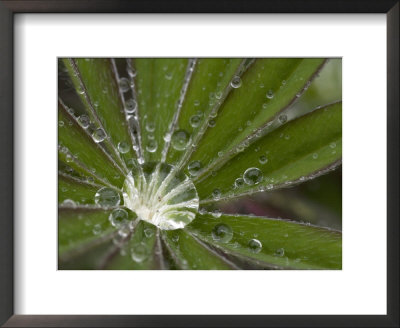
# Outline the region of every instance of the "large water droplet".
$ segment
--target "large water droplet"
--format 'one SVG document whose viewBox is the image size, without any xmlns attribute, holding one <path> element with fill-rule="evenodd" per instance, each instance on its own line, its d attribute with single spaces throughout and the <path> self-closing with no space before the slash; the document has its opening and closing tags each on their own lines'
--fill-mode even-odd
<svg viewBox="0 0 400 328">
<path fill-rule="evenodd" d="M 233 236 L 233 232 L 230 226 L 226 225 L 227 224 L 220 223 L 215 226 L 212 231 L 212 237 L 215 241 L 223 243 L 227 243 L 231 240 Z"/>
<path fill-rule="evenodd" d="M 262 243 L 257 239 L 251 239 L 248 243 L 248 247 L 251 252 L 255 253 L 259 253 L 261 251 L 262 247 Z"/>
<path fill-rule="evenodd" d="M 93 131 L 92 136 L 95 142 L 98 143 L 99 143 L 105 140 L 106 136 L 106 135 L 103 129 L 100 128 Z"/>
<path fill-rule="evenodd" d="M 125 154 L 123 153 L 127 153 L 129 150 L 129 144 L 127 142 L 123 141 L 121 142 L 119 142 L 117 146 L 119 152 Z"/>
<path fill-rule="evenodd" d="M 172 136 L 171 141 L 172 146 L 175 150 L 182 151 L 186 149 L 190 141 L 190 135 L 184 130 L 178 130 L 174 132 Z"/>
<path fill-rule="evenodd" d="M 263 175 L 260 169 L 256 168 L 250 168 L 246 170 L 243 175 L 244 182 L 249 185 L 253 185 L 257 184 L 262 181 Z"/>
<path fill-rule="evenodd" d="M 150 162 L 142 165 L 141 170 L 135 170 L 129 173 L 124 183 L 123 190 L 124 205 L 138 215 L 141 219 L 150 223 L 164 230 L 170 230 L 181 229 L 194 219 L 198 210 L 199 200 L 197 192 L 193 183 L 185 174 L 179 171 L 173 166 L 163 163 L 154 163 Z"/>
<path fill-rule="evenodd" d="M 128 223 L 128 213 L 126 210 L 122 209 L 115 209 L 110 213 L 109 218 L 109 220 L 112 226 L 119 228 L 123 225 L 127 223 Z"/>
<path fill-rule="evenodd" d="M 95 203 L 100 205 L 107 206 L 115 206 L 119 205 L 120 201 L 120 197 L 118 192 L 113 189 L 107 187 L 103 187 L 96 192 L 95 197 Z"/>
</svg>

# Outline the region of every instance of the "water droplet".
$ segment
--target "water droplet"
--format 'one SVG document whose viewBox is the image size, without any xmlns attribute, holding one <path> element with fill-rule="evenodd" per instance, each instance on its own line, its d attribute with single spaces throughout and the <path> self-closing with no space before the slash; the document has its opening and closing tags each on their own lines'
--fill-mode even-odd
<svg viewBox="0 0 400 328">
<path fill-rule="evenodd" d="M 253 185 L 257 184 L 262 181 L 263 175 L 260 169 L 256 168 L 250 168 L 246 170 L 243 175 L 244 182 L 249 185 Z"/>
<path fill-rule="evenodd" d="M 317 159 L 318 158 L 318 154 L 317 153 L 313 153 L 312 157 L 314 158 L 312 159 Z"/>
<path fill-rule="evenodd" d="M 72 162 L 73 158 L 72 155 L 68 154 L 66 154 L 66 161 L 69 162 L 67 163 Z"/>
<path fill-rule="evenodd" d="M 123 153 L 127 153 L 129 150 L 129 144 L 127 142 L 123 141 L 121 142 L 119 142 L 117 146 L 119 152 L 125 154 Z"/>
<path fill-rule="evenodd" d="M 215 98 L 219 100 L 220 99 L 222 98 L 222 92 L 220 91 L 215 94 Z"/>
<path fill-rule="evenodd" d="M 216 123 L 214 119 L 210 119 L 208 122 L 208 126 L 211 127 L 215 127 Z"/>
<path fill-rule="evenodd" d="M 222 212 L 219 210 L 217 209 L 215 210 L 211 213 L 214 218 L 218 218 L 222 216 Z"/>
<path fill-rule="evenodd" d="M 231 82 L 231 84 L 230 82 L 232 88 L 237 88 L 241 87 L 242 83 L 242 81 L 240 77 L 238 76 L 234 76 Z"/>
<path fill-rule="evenodd" d="M 212 231 L 212 236 L 213 240 L 219 242 L 223 243 L 227 243 L 231 240 L 233 236 L 233 232 L 230 226 L 226 225 L 227 224 L 220 223 L 215 226 Z"/>
<path fill-rule="evenodd" d="M 214 189 L 212 193 L 212 196 L 214 200 L 218 200 L 221 196 L 221 190 L 219 189 Z"/>
<path fill-rule="evenodd" d="M 263 109 L 267 109 L 268 105 L 267 103 L 263 103 L 262 107 Z"/>
<path fill-rule="evenodd" d="M 171 238 L 174 243 L 175 241 L 175 243 L 179 241 L 179 235 L 177 234 L 173 234 Z"/>
<path fill-rule="evenodd" d="M 146 131 L 150 132 L 154 132 L 155 130 L 155 124 L 152 122 L 147 122 L 145 127 L 146 129 Z"/>
<path fill-rule="evenodd" d="M 330 146 L 330 148 L 334 149 L 336 147 L 336 143 L 335 142 L 331 142 L 329 146 Z"/>
<path fill-rule="evenodd" d="M 94 235 L 99 235 L 101 233 L 102 229 L 100 224 L 96 224 L 93 226 L 93 230 L 92 231 Z"/>
<path fill-rule="evenodd" d="M 283 257 L 285 253 L 284 248 L 280 248 L 276 250 L 274 254 L 274 256 L 281 257 Z"/>
<path fill-rule="evenodd" d="M 285 114 L 281 114 L 278 118 L 279 122 L 282 124 L 284 124 L 287 120 L 287 115 Z"/>
<path fill-rule="evenodd" d="M 268 99 L 272 99 L 274 97 L 274 93 L 272 89 L 271 89 L 267 92 L 266 96 Z"/>
<path fill-rule="evenodd" d="M 158 146 L 158 145 L 156 140 L 149 140 L 146 146 L 146 150 L 151 153 L 153 153 L 157 150 Z"/>
<path fill-rule="evenodd" d="M 119 79 L 119 85 L 121 92 L 127 92 L 130 88 L 130 83 L 128 79 L 124 77 Z"/>
<path fill-rule="evenodd" d="M 100 128 L 93 131 L 92 136 L 95 142 L 98 143 L 99 143 L 105 140 L 106 136 L 106 135 L 103 129 Z"/>
<path fill-rule="evenodd" d="M 90 123 L 90 119 L 87 115 L 83 114 L 84 115 L 79 116 L 78 121 L 83 128 L 85 129 L 89 127 Z"/>
<path fill-rule="evenodd" d="M 190 118 L 190 122 L 189 120 L 190 125 L 194 128 L 198 127 L 200 124 L 201 120 L 200 116 L 196 115 L 194 115 Z"/>
<path fill-rule="evenodd" d="M 165 77 L 167 80 L 171 80 L 173 76 L 172 73 L 168 72 L 170 73 L 166 73 L 165 76 Z"/>
<path fill-rule="evenodd" d="M 127 68 L 128 75 L 131 77 L 135 77 L 137 73 L 135 69 L 133 67 L 129 66 Z"/>
<path fill-rule="evenodd" d="M 136 109 L 137 105 L 137 103 L 134 99 L 130 98 L 132 99 L 128 99 L 125 103 L 126 112 L 130 114 L 134 113 Z"/>
<path fill-rule="evenodd" d="M 128 223 L 128 213 L 126 210 L 122 209 L 115 209 L 110 213 L 109 218 L 109 220 L 112 226 L 119 228 L 123 225 L 127 223 Z"/>
<path fill-rule="evenodd" d="M 245 183 L 243 178 L 237 178 L 235 181 L 235 187 L 238 188 L 242 187 L 244 184 Z"/>
<path fill-rule="evenodd" d="M 100 205 L 107 206 L 115 206 L 119 205 L 120 201 L 120 197 L 118 192 L 113 189 L 107 187 L 103 187 L 96 192 L 95 197 L 95 203 Z"/>
<path fill-rule="evenodd" d="M 202 167 L 202 165 L 200 161 L 192 161 L 188 166 L 188 170 L 190 175 L 193 176 L 197 176 L 199 172 Z"/>
<path fill-rule="evenodd" d="M 64 121 L 60 120 L 59 122 L 59 126 L 62 127 L 64 126 Z"/>
<path fill-rule="evenodd" d="M 268 161 L 268 158 L 264 155 L 263 155 L 259 157 L 259 163 L 263 165 L 264 163 L 265 165 Z"/>
<path fill-rule="evenodd" d="M 148 256 L 148 250 L 145 244 L 143 243 L 138 243 L 131 248 L 131 257 L 134 261 L 139 263 L 144 261 Z"/>
<path fill-rule="evenodd" d="M 178 130 L 174 132 L 171 138 L 171 142 L 172 146 L 175 150 L 182 151 L 186 149 L 190 141 L 190 137 L 189 133 L 184 130 Z"/>
<path fill-rule="evenodd" d="M 248 247 L 251 252 L 256 254 L 260 252 L 262 248 L 262 243 L 257 239 L 251 239 L 248 243 Z"/>
<path fill-rule="evenodd" d="M 144 233 L 147 238 L 151 238 L 154 234 L 154 230 L 151 228 L 146 228 L 145 230 L 144 228 Z"/>
<path fill-rule="evenodd" d="M 76 203 L 73 200 L 69 199 L 65 199 L 62 203 L 62 205 L 69 207 L 75 208 L 76 207 Z"/>
</svg>

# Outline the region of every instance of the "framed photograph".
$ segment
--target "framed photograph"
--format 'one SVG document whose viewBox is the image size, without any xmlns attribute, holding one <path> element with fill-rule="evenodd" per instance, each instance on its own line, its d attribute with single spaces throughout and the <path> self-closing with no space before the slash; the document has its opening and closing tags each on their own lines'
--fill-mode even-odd
<svg viewBox="0 0 400 328">
<path fill-rule="evenodd" d="M 395 327 L 399 325 L 398 261 L 399 83 L 399 1 L 311 1 L 304 4 L 294 0 L 259 2 L 204 3 L 113 1 L 0 1 L 1 89 L 1 201 L 3 212 L 1 220 L 0 323 L 5 327 L 69 326 L 74 327 L 208 326 L 289 327 L 359 326 Z"/>
</svg>

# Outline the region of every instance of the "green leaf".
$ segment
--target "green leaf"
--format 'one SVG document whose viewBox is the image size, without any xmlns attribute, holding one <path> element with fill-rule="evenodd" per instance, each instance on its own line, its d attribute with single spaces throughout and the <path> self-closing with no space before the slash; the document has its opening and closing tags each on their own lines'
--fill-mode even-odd
<svg viewBox="0 0 400 328">
<path fill-rule="evenodd" d="M 124 179 L 124 173 L 120 167 L 111 157 L 106 150 L 103 149 L 101 145 L 95 143 L 86 130 L 81 127 L 76 119 L 71 114 L 67 112 L 65 107 L 60 102 L 58 111 L 59 121 L 58 137 L 59 149 L 59 159 L 76 171 L 87 177 L 90 176 L 98 182 L 104 185 L 113 184 L 113 185 L 122 186 Z"/>
<path fill-rule="evenodd" d="M 178 120 L 176 130 L 181 130 L 185 131 L 190 135 L 190 139 L 193 141 L 200 136 L 202 125 L 207 125 L 207 118 L 213 110 L 219 109 L 215 96 L 222 97 L 224 91 L 229 92 L 230 83 L 235 74 L 239 75 L 244 64 L 244 60 L 239 58 L 204 58 L 196 61 L 190 83 L 187 90 L 185 99 Z M 186 154 L 185 151 L 174 149 L 174 147 L 169 147 L 168 160 L 169 163 L 177 163 Z"/>
<path fill-rule="evenodd" d="M 111 59 L 81 59 L 64 59 L 63 61 L 69 72 L 72 81 L 82 101 L 86 107 L 87 113 L 96 129 L 103 130 L 107 136 L 104 142 L 110 149 L 110 155 L 126 169 L 125 162 L 135 157 L 133 150 L 132 136 L 130 132 L 124 105 L 124 100 L 119 85 L 118 75 Z M 117 150 L 120 143 L 128 143 L 127 152 L 121 153 Z"/>
<path fill-rule="evenodd" d="M 111 225 L 108 219 L 111 210 L 106 210 L 83 208 L 76 209 L 76 208 L 71 207 L 69 208 L 63 208 L 59 209 L 58 230 L 58 234 L 59 246 L 58 250 L 61 262 L 67 262 L 74 258 L 91 249 L 112 239 L 115 234 L 115 230 Z"/>
<path fill-rule="evenodd" d="M 181 91 L 185 83 L 185 75 L 188 69 L 189 59 L 146 59 L 135 59 L 132 64 L 136 71 L 136 80 L 135 84 L 139 109 L 141 130 L 142 146 L 144 150 L 144 156 L 146 161 L 160 161 L 165 144 L 164 136 L 170 131 L 173 120 L 176 113 L 179 108 L 179 100 L 181 96 Z"/>
<path fill-rule="evenodd" d="M 210 269 L 228 269 L 237 268 L 237 266 L 219 254 L 200 240 L 194 238 L 184 230 L 178 230 L 174 231 L 166 231 L 161 234 L 166 247 L 174 260 L 178 268 L 183 269 L 195 269 L 199 270 Z"/>
<path fill-rule="evenodd" d="M 324 63 L 325 59 L 304 59 L 286 58 L 287 59 L 257 59 L 243 74 L 241 78 L 241 87 L 232 90 L 221 105 L 215 118 L 210 118 L 215 126 L 207 129 L 190 161 L 200 161 L 204 168 L 212 165 L 222 156 L 233 149 L 255 132 L 266 128 L 278 113 L 284 110 L 295 101 L 308 86 L 310 82 Z"/>
<path fill-rule="evenodd" d="M 156 227 L 144 221 L 139 221 L 136 226 L 131 236 L 127 236 L 126 243 L 119 247 L 115 246 L 113 250 L 110 251 L 109 258 L 106 258 L 102 268 L 106 269 L 129 270 L 141 270 L 160 269 L 160 266 L 164 266 L 162 255 L 162 250 L 157 248 L 159 247 L 158 240 L 158 233 Z"/>
<path fill-rule="evenodd" d="M 342 137 L 341 132 L 342 110 L 341 101 L 316 110 L 284 125 L 255 142 L 244 151 L 239 153 L 221 168 L 212 174 L 203 177 L 204 181 L 196 181 L 196 187 L 200 197 L 204 202 L 213 201 L 213 192 L 218 189 L 221 195 L 216 198 L 229 198 L 259 191 L 269 190 L 290 185 L 320 175 L 340 163 L 341 157 L 341 143 Z M 239 178 L 245 179 L 239 187 L 235 181 Z M 249 169 L 253 169 L 248 174 L 244 173 Z M 250 179 L 252 175 L 254 180 Z"/>
<path fill-rule="evenodd" d="M 205 242 L 211 244 L 227 254 L 240 259 L 252 259 L 259 267 L 282 269 L 341 269 L 342 258 L 341 241 L 341 232 L 284 220 L 247 216 L 223 215 L 219 218 L 215 218 L 211 213 L 201 215 L 185 228 Z M 223 224 L 232 230 L 232 238 L 224 243 L 213 238 L 213 230 L 219 224 Z M 262 245 L 261 249 L 256 248 L 256 242 L 249 242 L 256 238 Z"/>
</svg>

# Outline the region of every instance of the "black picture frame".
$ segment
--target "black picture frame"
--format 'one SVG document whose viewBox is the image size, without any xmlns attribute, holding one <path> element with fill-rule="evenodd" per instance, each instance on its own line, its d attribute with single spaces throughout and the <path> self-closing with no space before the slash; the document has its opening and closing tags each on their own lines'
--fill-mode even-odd
<svg viewBox="0 0 400 328">
<path fill-rule="evenodd" d="M 262 327 L 399 327 L 399 145 L 399 0 L 274 0 L 270 1 L 252 0 L 212 0 L 194 1 L 176 0 L 172 1 L 160 0 L 141 0 L 137 1 L 121 0 L 58 0 L 30 0 L 26 1 L 12 0 L 0 0 L 0 63 L 1 67 L 0 80 L 0 149 L 2 150 L 0 158 L 0 206 L 2 214 L 0 220 L 0 323 L 6 327 L 151 327 L 156 326 L 195 327 L 199 326 Z M 362 316 L 352 315 L 322 316 L 304 315 L 286 316 L 274 315 L 262 316 L 186 316 L 163 315 L 157 316 L 123 315 L 111 316 L 93 315 L 14 315 L 14 305 L 13 288 L 14 284 L 13 257 L 14 180 L 13 107 L 13 18 L 15 13 L 385 13 L 387 18 L 387 244 L 387 315 L 372 315 Z"/>
</svg>

